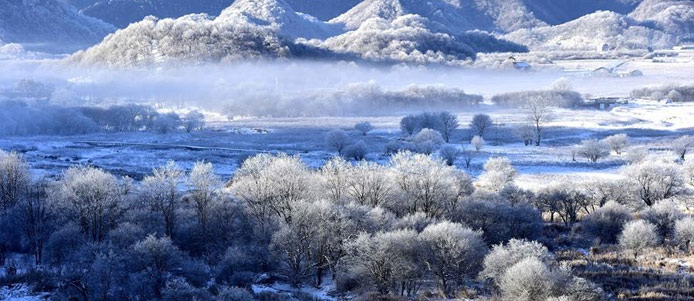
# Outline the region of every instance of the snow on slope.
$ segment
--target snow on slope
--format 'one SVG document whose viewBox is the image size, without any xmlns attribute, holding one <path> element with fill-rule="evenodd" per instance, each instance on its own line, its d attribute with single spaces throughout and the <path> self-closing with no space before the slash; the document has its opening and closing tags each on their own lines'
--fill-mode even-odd
<svg viewBox="0 0 694 301">
<path fill-rule="evenodd" d="M 115 25 L 120 28 L 126 27 L 130 24 L 141 20 L 145 17 L 151 15 L 161 18 L 174 18 L 183 16 L 189 14 L 204 13 L 212 15 L 217 15 L 225 8 L 232 4 L 235 0 L 99 0 L 97 1 L 91 0 L 92 4 L 86 7 L 82 7 L 82 12 L 87 15 L 98 18 Z M 81 0 L 84 2 L 89 0 Z"/>
<path fill-rule="evenodd" d="M 329 38 L 323 42 L 319 41 L 308 41 L 315 46 L 329 49 L 338 53 L 347 53 L 356 54 L 367 60 L 383 62 L 409 62 L 421 64 L 435 63 L 444 64 L 455 64 L 461 60 L 469 58 L 474 58 L 477 52 L 508 51 L 525 51 L 525 47 L 497 39 L 487 33 L 479 32 L 470 32 L 458 35 L 454 35 L 433 30 L 429 19 L 416 15 L 403 15 L 391 21 L 383 18 L 373 18 L 366 21 L 357 29 L 335 37 Z"/>
<path fill-rule="evenodd" d="M 56 0 L 0 0 L 0 38 L 7 42 L 24 44 L 24 48 L 36 49 L 47 51 L 74 51 L 80 48 L 89 46 L 99 42 L 109 33 L 115 30 L 113 26 L 96 19 L 82 15 L 73 7 Z"/>
<path fill-rule="evenodd" d="M 287 0 L 287 1 L 295 11 L 311 15 L 321 20 L 327 21 L 344 13 L 358 4 L 362 0 Z"/>
<path fill-rule="evenodd" d="M 343 23 L 350 29 L 355 29 L 368 20 L 375 17 L 390 20 L 409 14 L 415 14 L 429 19 L 439 31 L 443 31 L 455 34 L 459 34 L 471 30 L 500 31 L 504 32 L 522 28 L 546 25 L 533 17 L 533 13 L 528 12 L 520 0 L 432 0 L 428 1 L 414 0 L 365 0 L 347 12 L 331 20 L 330 23 Z"/>
<path fill-rule="evenodd" d="M 308 15 L 295 12 L 289 4 L 283 0 L 238 0 L 222 12 L 219 17 L 226 19 L 244 19 L 248 22 L 261 26 L 270 26 L 282 36 L 292 39 L 299 38 L 319 38 L 323 39 L 341 33 L 341 26 L 333 24 L 328 24 Z"/>
<path fill-rule="evenodd" d="M 629 16 L 639 21 L 650 22 L 654 23 L 657 28 L 661 29 L 667 33 L 674 35 L 685 41 L 694 41 L 694 1 L 688 0 L 644 0 Z"/>
<path fill-rule="evenodd" d="M 522 29 L 503 36 L 507 40 L 526 45 L 532 50 L 589 50 L 593 51 L 606 44 L 611 49 L 627 49 L 668 48 L 673 46 L 676 42 L 676 38 L 662 31 L 644 26 L 634 19 L 617 13 L 605 11 L 600 11 L 560 25 L 534 28 L 530 29 Z"/>
</svg>

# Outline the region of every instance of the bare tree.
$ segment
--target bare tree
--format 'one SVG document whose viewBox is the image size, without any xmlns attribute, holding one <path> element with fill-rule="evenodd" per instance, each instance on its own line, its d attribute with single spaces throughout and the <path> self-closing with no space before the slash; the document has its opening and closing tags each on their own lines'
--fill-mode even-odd
<svg viewBox="0 0 694 301">
<path fill-rule="evenodd" d="M 214 204 L 219 198 L 218 192 L 222 185 L 221 179 L 215 174 L 211 163 L 201 162 L 196 162 L 188 177 L 188 195 L 184 197 L 184 202 L 191 203 L 196 215 L 199 228 L 204 243 L 209 239 L 208 235 L 209 231 L 208 226 L 211 213 L 210 211 Z"/>
<path fill-rule="evenodd" d="M 351 140 L 347 133 L 340 129 L 336 129 L 329 132 L 326 136 L 325 141 L 328 146 L 335 149 L 341 156 L 346 147 L 351 144 Z"/>
<path fill-rule="evenodd" d="M 551 103 L 550 99 L 542 95 L 538 95 L 537 97 L 530 97 L 523 107 L 526 112 L 528 121 L 534 129 L 535 133 L 535 145 L 539 146 L 541 142 L 542 133 L 544 126 L 551 118 Z"/>
<path fill-rule="evenodd" d="M 204 127 L 205 123 L 205 116 L 201 113 L 197 111 L 192 111 L 188 113 L 187 113 L 183 119 L 183 126 L 185 129 L 187 133 L 189 133 L 195 130 L 198 130 Z"/>
<path fill-rule="evenodd" d="M 354 127 L 357 131 L 361 132 L 363 136 L 366 136 L 369 132 L 373 130 L 374 128 L 370 122 L 359 122 L 361 123 L 357 123 Z"/>
<path fill-rule="evenodd" d="M 19 211 L 18 217 L 20 222 L 19 225 L 24 233 L 26 239 L 34 257 L 36 265 L 40 265 L 43 261 L 43 254 L 44 246 L 51 233 L 52 228 L 51 221 L 52 217 L 47 198 L 47 187 L 45 182 L 40 182 L 29 186 L 25 197 L 20 202 L 18 207 Z"/>
<path fill-rule="evenodd" d="M 450 137 L 453 131 L 459 127 L 459 123 L 457 117 L 453 114 L 449 112 L 446 111 L 438 113 L 440 120 L 441 127 L 440 131 L 446 143 L 450 142 Z"/>
<path fill-rule="evenodd" d="M 489 116 L 485 114 L 476 114 L 475 116 L 474 114 L 472 121 L 470 122 L 470 126 L 471 128 L 477 136 L 483 137 L 486 131 L 493 126 L 493 122 L 490 116 Z"/>
</svg>

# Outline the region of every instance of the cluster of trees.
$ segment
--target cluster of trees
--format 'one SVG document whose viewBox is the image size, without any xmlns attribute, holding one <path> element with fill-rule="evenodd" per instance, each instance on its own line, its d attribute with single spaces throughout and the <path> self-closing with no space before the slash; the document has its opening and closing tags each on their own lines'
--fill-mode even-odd
<svg viewBox="0 0 694 301">
<path fill-rule="evenodd" d="M 237 100 L 225 106 L 224 112 L 229 116 L 262 116 L 285 117 L 328 116 L 369 116 L 401 114 L 426 110 L 443 110 L 453 108 L 467 108 L 475 106 L 483 101 L 483 96 L 465 93 L 462 89 L 424 85 L 412 85 L 400 90 L 393 90 L 387 89 L 374 82 L 351 84 L 334 91 L 308 91 L 300 94 L 272 93 L 256 95 L 237 95 Z"/>
<path fill-rule="evenodd" d="M 694 162 L 675 163 L 646 158 L 629 164 L 619 179 L 579 184 L 560 183 L 534 192 L 515 186 L 518 173 L 507 158 L 490 158 L 484 165 L 483 173 L 476 179 L 435 157 L 406 151 L 395 153 L 385 165 L 364 161 L 350 163 L 337 156 L 318 169 L 311 169 L 297 156 L 261 154 L 246 159 L 228 183 L 217 176 L 211 163 L 197 162 L 188 173 L 173 163 L 157 168 L 140 182 L 117 177 L 94 167 L 70 167 L 55 181 L 34 180 L 22 155 L 0 152 L 0 227 L 0 260 L 10 267 L 30 264 L 5 255 L 15 252 L 31 255 L 35 268 L 21 267 L 28 272 L 8 274 L 2 281 L 30 282 L 39 289 L 55 292 L 56 296 L 107 299 L 175 299 L 184 296 L 200 299 L 246 300 L 259 296 L 249 290 L 251 284 L 278 280 L 297 286 L 323 287 L 326 281 L 335 282 L 337 294 L 364 294 L 368 299 L 386 295 L 413 297 L 430 292 L 449 298 L 476 286 L 471 283 L 487 283 L 492 292 L 518 300 L 558 297 L 601 300 L 603 293 L 593 284 L 562 269 L 542 244 L 544 221 L 563 223 L 567 229 L 578 223 L 577 232 L 606 244 L 617 244 L 630 256 L 637 256 L 649 248 L 669 245 L 690 253 L 694 229 L 694 221 L 681 212 L 679 198 L 690 195 L 694 177 Z M 416 134 L 440 132 L 425 128 Z M 370 127 L 360 124 L 362 135 Z"/>
<path fill-rule="evenodd" d="M 694 101 L 694 86 L 680 85 L 682 86 L 666 86 L 654 88 L 646 88 L 636 89 L 631 92 L 631 97 L 636 98 L 642 98 L 655 100 L 659 101 L 664 100 L 670 100 L 674 102 L 689 102 Z"/>
<path fill-rule="evenodd" d="M 512 92 L 495 95 L 491 99 L 494 104 L 505 107 L 516 108 L 524 108 L 541 99 L 542 102 L 549 106 L 565 108 L 574 108 L 584 103 L 584 100 L 581 94 L 574 91 L 563 89 L 552 89 L 550 90 L 522 91 L 523 92 Z"/>
<path fill-rule="evenodd" d="M 153 131 L 161 133 L 166 133 L 182 129 L 188 132 L 201 129 L 204 125 L 204 116 L 195 110 L 182 117 L 175 113 L 159 113 L 152 106 L 138 105 L 115 105 L 108 107 L 67 107 L 47 105 L 32 105 L 19 101 L 5 101 L 0 103 L 0 135 L 21 135 L 54 134 L 64 135 L 89 133 L 102 130 L 119 132 L 128 131 Z"/>
</svg>

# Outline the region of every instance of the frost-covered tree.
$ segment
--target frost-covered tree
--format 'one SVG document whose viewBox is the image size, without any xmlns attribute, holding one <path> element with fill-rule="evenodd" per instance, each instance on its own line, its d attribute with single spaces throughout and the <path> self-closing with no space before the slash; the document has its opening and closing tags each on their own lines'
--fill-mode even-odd
<svg viewBox="0 0 694 301">
<path fill-rule="evenodd" d="M 582 141 L 578 149 L 578 154 L 584 157 L 592 162 L 597 162 L 600 158 L 608 156 L 610 152 L 610 145 L 604 141 L 600 141 L 596 139 L 589 139 Z"/>
<path fill-rule="evenodd" d="M 502 285 L 503 277 L 510 268 L 527 258 L 538 258 L 541 262 L 550 263 L 553 259 L 547 248 L 538 242 L 524 240 L 512 239 L 505 245 L 501 244 L 493 246 L 491 251 L 484 259 L 483 265 L 484 267 L 479 277 L 486 279 L 491 279 L 498 285 Z"/>
<path fill-rule="evenodd" d="M 347 243 L 346 250 L 345 264 L 352 273 L 358 275 L 361 279 L 365 279 L 376 288 L 379 293 L 384 294 L 394 291 L 408 292 L 410 296 L 413 295 L 422 275 L 420 264 L 420 246 L 417 233 L 412 230 L 397 230 L 390 232 L 380 232 L 372 235 L 365 233 L 361 234 L 355 239 Z"/>
<path fill-rule="evenodd" d="M 419 126 L 419 122 L 417 117 L 413 115 L 409 115 L 407 116 L 402 118 L 400 122 L 400 128 L 402 132 L 408 136 L 414 135 L 416 130 L 417 131 Z"/>
<path fill-rule="evenodd" d="M 349 200 L 357 203 L 361 205 L 366 205 L 374 207 L 379 206 L 387 206 L 391 200 L 394 187 L 387 168 L 379 164 L 371 162 L 360 162 L 350 170 L 346 183 L 346 194 Z"/>
<path fill-rule="evenodd" d="M 365 136 L 371 131 L 374 129 L 373 125 L 369 122 L 358 122 L 354 127 L 354 128 Z"/>
<path fill-rule="evenodd" d="M 220 202 L 221 198 L 219 191 L 222 186 L 222 181 L 215 173 L 212 163 L 206 162 L 196 162 L 189 174 L 187 182 L 188 188 L 188 193 L 183 200 L 191 205 L 195 213 L 202 238 L 205 243 L 209 239 L 208 235 L 210 231 L 209 227 L 210 219 L 212 213 L 211 211 L 216 202 Z"/>
<path fill-rule="evenodd" d="M 596 209 L 596 207 L 601 207 L 609 201 L 613 201 L 622 204 L 626 204 L 634 200 L 634 190 L 629 180 L 625 179 L 611 180 L 601 179 L 588 182 L 579 188 L 587 195 L 590 201 L 585 204 L 587 207 L 585 209 L 586 213 L 589 213 Z"/>
<path fill-rule="evenodd" d="M 155 296 L 162 297 L 162 291 L 167 281 L 177 269 L 181 267 L 183 258 L 182 252 L 174 245 L 169 237 L 157 238 L 153 235 L 149 235 L 143 240 L 136 243 L 132 246 L 132 266 L 128 267 L 135 271 L 144 274 L 151 285 Z"/>
<path fill-rule="evenodd" d="M 16 218 L 18 223 L 18 226 L 21 230 L 34 258 L 36 266 L 43 263 L 43 256 L 45 245 L 50 235 L 54 229 L 53 220 L 56 212 L 52 212 L 48 198 L 46 183 L 40 182 L 31 184 L 27 189 L 25 194 L 19 202 L 17 206 Z"/>
<path fill-rule="evenodd" d="M 347 194 L 348 180 L 350 177 L 351 165 L 341 157 L 333 157 L 324 164 L 318 171 L 319 190 L 318 195 L 335 203 L 340 202 L 346 198 Z"/>
<path fill-rule="evenodd" d="M 325 140 L 327 146 L 336 150 L 340 156 L 342 155 L 345 148 L 351 144 L 351 139 L 348 134 L 344 131 L 340 129 L 336 129 L 327 133 Z"/>
<path fill-rule="evenodd" d="M 551 86 L 552 90 L 561 91 L 569 91 L 573 90 L 573 87 L 569 79 L 565 77 L 561 77 L 553 82 Z"/>
<path fill-rule="evenodd" d="M 342 239 L 339 234 L 342 227 L 338 212 L 333 208 L 332 204 L 326 201 L 321 201 L 312 203 L 301 201 L 293 204 L 293 209 L 296 213 L 290 223 L 282 223 L 278 231 L 273 234 L 271 248 L 281 262 L 281 270 L 295 287 L 300 287 L 302 282 L 312 277 L 314 286 L 321 287 L 324 273 L 332 262 L 331 253 L 339 250 L 342 244 Z"/>
<path fill-rule="evenodd" d="M 110 229 L 114 228 L 124 209 L 123 205 L 124 190 L 116 177 L 99 169 L 91 167 L 72 167 L 63 173 L 60 179 L 54 183 L 50 193 L 58 203 L 62 215 L 79 226 L 82 233 L 89 241 L 99 242 L 103 240 Z"/>
<path fill-rule="evenodd" d="M 517 175 L 517 171 L 512 165 L 509 159 L 504 157 L 496 157 L 494 158 L 490 158 L 484 165 L 484 173 L 478 178 L 477 186 L 486 190 L 494 192 L 498 192 L 502 190 L 507 186 L 513 183 Z"/>
<path fill-rule="evenodd" d="M 636 164 L 640 163 L 644 161 L 648 158 L 649 154 L 649 151 L 647 147 L 632 147 L 627 150 L 626 157 L 626 159 L 629 164 Z"/>
<path fill-rule="evenodd" d="M 181 124 L 181 119 L 178 114 L 171 112 L 172 113 L 160 114 L 154 119 L 153 126 L 156 131 L 161 134 L 166 134 L 173 131 L 177 130 Z"/>
<path fill-rule="evenodd" d="M 657 202 L 683 193 L 685 181 L 681 171 L 681 167 L 673 163 L 663 162 L 649 160 L 640 163 L 631 165 L 626 168 L 624 172 L 625 176 L 630 180 L 636 189 L 637 196 L 648 206 L 652 206 Z"/>
<path fill-rule="evenodd" d="M 428 155 L 433 153 L 438 150 L 440 146 L 444 144 L 444 140 L 439 132 L 435 130 L 427 128 L 424 128 L 412 138 L 412 142 L 414 143 L 416 151 Z"/>
<path fill-rule="evenodd" d="M 493 121 L 489 115 L 485 114 L 476 114 L 470 123 L 470 127 L 477 136 L 484 137 L 485 132 L 487 132 L 493 125 Z"/>
<path fill-rule="evenodd" d="M 690 186 L 694 186 L 694 161 L 690 160 L 691 161 L 687 161 L 683 164 L 683 168 L 684 176 L 686 181 Z"/>
<path fill-rule="evenodd" d="M 627 134 L 617 134 L 615 135 L 609 136 L 603 139 L 603 141 L 609 145 L 611 150 L 617 154 L 617 155 L 621 155 L 624 150 L 629 146 L 629 138 Z"/>
<path fill-rule="evenodd" d="M 422 243 L 425 264 L 430 272 L 438 278 L 438 283 L 440 291 L 449 296 L 452 296 L 458 286 L 460 286 L 465 278 L 474 278 L 480 270 L 482 261 L 486 252 L 486 246 L 481 238 L 482 234 L 465 227 L 460 224 L 448 222 L 440 222 L 440 223 L 429 225 L 420 233 L 419 237 Z"/>
<path fill-rule="evenodd" d="M 183 121 L 183 126 L 185 129 L 187 133 L 189 133 L 196 130 L 202 129 L 205 125 L 205 116 L 201 113 L 197 111 L 191 111 L 184 116 Z"/>
<path fill-rule="evenodd" d="M 500 285 L 501 290 L 506 298 L 521 301 L 543 301 L 554 295 L 557 290 L 559 280 L 557 276 L 545 263 L 534 257 L 528 257 L 517 263 L 508 269 L 501 278 Z"/>
<path fill-rule="evenodd" d="M 301 200 L 308 200 L 312 194 L 311 183 L 311 175 L 306 165 L 297 156 L 260 154 L 246 159 L 234 175 L 230 188 L 232 195 L 246 204 L 260 224 L 267 226 L 276 217 L 289 222 L 292 217 L 292 204 Z"/>
<path fill-rule="evenodd" d="M 438 113 L 439 120 L 441 126 L 439 130 L 441 133 L 446 143 L 450 142 L 450 138 L 453 131 L 459 127 L 459 123 L 456 115 L 446 111 Z"/>
<path fill-rule="evenodd" d="M 552 118 L 551 102 L 549 98 L 542 95 L 537 95 L 539 96 L 529 98 L 527 102 L 523 105 L 523 109 L 525 110 L 529 124 L 534 130 L 535 136 L 534 138 L 536 147 L 540 145 L 542 136 L 542 132 L 546 123 Z"/>
<path fill-rule="evenodd" d="M 461 153 L 457 146 L 451 145 L 446 145 L 439 149 L 439 153 L 438 154 L 449 166 L 453 166 L 458 157 Z"/>
<path fill-rule="evenodd" d="M 464 161 L 465 165 L 466 168 L 470 168 L 473 159 L 474 159 L 476 152 L 470 149 L 469 149 L 466 148 L 461 151 L 461 155 Z"/>
<path fill-rule="evenodd" d="M 0 150 L 0 208 L 2 215 L 6 215 L 11 208 L 18 203 L 23 196 L 30 183 L 29 172 L 29 167 L 20 154 L 14 153 L 7 153 Z"/>
<path fill-rule="evenodd" d="M 138 194 L 144 203 L 146 203 L 151 211 L 161 216 L 164 226 L 164 232 L 166 236 L 173 237 L 176 224 L 176 212 L 180 206 L 181 193 L 178 187 L 183 182 L 184 172 L 174 162 L 170 162 L 165 166 L 153 169 L 152 175 L 145 177 L 141 183 Z"/>
<path fill-rule="evenodd" d="M 624 206 L 614 201 L 610 201 L 586 216 L 582 221 L 583 228 L 585 232 L 594 237 L 600 238 L 601 242 L 606 243 L 615 243 L 625 224 L 632 220 L 631 212 Z"/>
<path fill-rule="evenodd" d="M 353 160 L 358 161 L 364 160 L 368 151 L 368 148 L 366 144 L 363 140 L 360 140 L 348 146 L 343 150 L 344 156 Z"/>
<path fill-rule="evenodd" d="M 681 136 L 673 141 L 671 147 L 674 154 L 677 155 L 680 160 L 685 160 L 686 155 L 693 144 L 694 146 L 694 137 L 688 136 Z"/>
<path fill-rule="evenodd" d="M 430 216 L 439 216 L 452 208 L 458 200 L 459 188 L 457 184 L 455 168 L 449 166 L 444 162 L 425 155 L 402 152 L 391 157 L 390 165 L 392 174 L 392 178 L 395 184 L 397 197 L 395 211 L 404 214 L 421 211 Z"/>
<path fill-rule="evenodd" d="M 485 145 L 485 141 L 481 136 L 477 136 L 477 135 L 472 138 L 470 144 L 474 147 L 476 151 L 480 151 L 484 146 Z"/>
<path fill-rule="evenodd" d="M 677 221 L 675 225 L 675 241 L 688 252 L 692 252 L 692 243 L 694 240 L 694 218 L 690 217 L 686 217 Z"/>
<path fill-rule="evenodd" d="M 656 247 L 660 243 L 660 238 L 657 233 L 656 226 L 643 220 L 636 220 L 626 224 L 619 238 L 619 246 L 626 251 L 631 251 L 635 258 L 639 255 L 638 254 L 650 248 Z"/>
<path fill-rule="evenodd" d="M 521 126 L 515 129 L 516 134 L 523 142 L 525 146 L 532 145 L 536 137 L 535 131 L 533 127 L 529 125 L 524 125 L 526 126 Z"/>
</svg>

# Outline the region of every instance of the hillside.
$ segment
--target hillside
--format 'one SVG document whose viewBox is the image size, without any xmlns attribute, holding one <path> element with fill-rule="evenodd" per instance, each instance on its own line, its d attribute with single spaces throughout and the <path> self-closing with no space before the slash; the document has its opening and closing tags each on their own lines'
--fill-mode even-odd
<svg viewBox="0 0 694 301">
<path fill-rule="evenodd" d="M 519 0 L 454 1 L 434 0 L 430 1 L 408 0 L 365 0 L 345 13 L 331 20 L 330 22 L 344 24 L 349 29 L 354 29 L 370 19 L 379 18 L 391 21 L 408 14 L 418 15 L 429 19 L 437 29 L 454 34 L 459 34 L 471 30 L 478 30 L 508 32 L 518 29 L 545 25 L 544 23 L 534 18 L 533 14 L 527 11 L 524 5 Z"/>
<path fill-rule="evenodd" d="M 694 1 L 682 0 L 644 0 L 629 16 L 635 19 L 641 21 L 652 23 L 658 28 L 669 34 L 675 35 L 685 42 L 690 42 L 694 41 Z"/>
<path fill-rule="evenodd" d="M 193 1 L 187 0 L 100 0 L 84 8 L 82 12 L 87 15 L 104 20 L 120 28 L 123 28 L 134 22 L 140 21 L 145 17 L 151 15 L 161 18 L 174 18 L 189 14 L 198 13 L 204 13 L 212 15 L 218 15 L 222 10 L 230 5 L 235 0 L 197 0 Z"/>
<path fill-rule="evenodd" d="M 13 43 L 22 43 L 27 49 L 56 52 L 72 51 L 98 43 L 109 33 L 116 29 L 112 26 L 102 21 L 81 14 L 74 7 L 55 0 L 0 0 L 0 38 L 6 42 Z"/>
<path fill-rule="evenodd" d="M 506 39 L 529 46 L 531 50 L 595 50 L 605 45 L 610 49 L 629 49 L 668 48 L 673 46 L 676 42 L 676 38 L 660 30 L 648 27 L 629 17 L 617 13 L 605 11 L 600 11 L 582 17 L 576 20 L 559 25 L 520 30 L 503 36 Z"/>
</svg>

